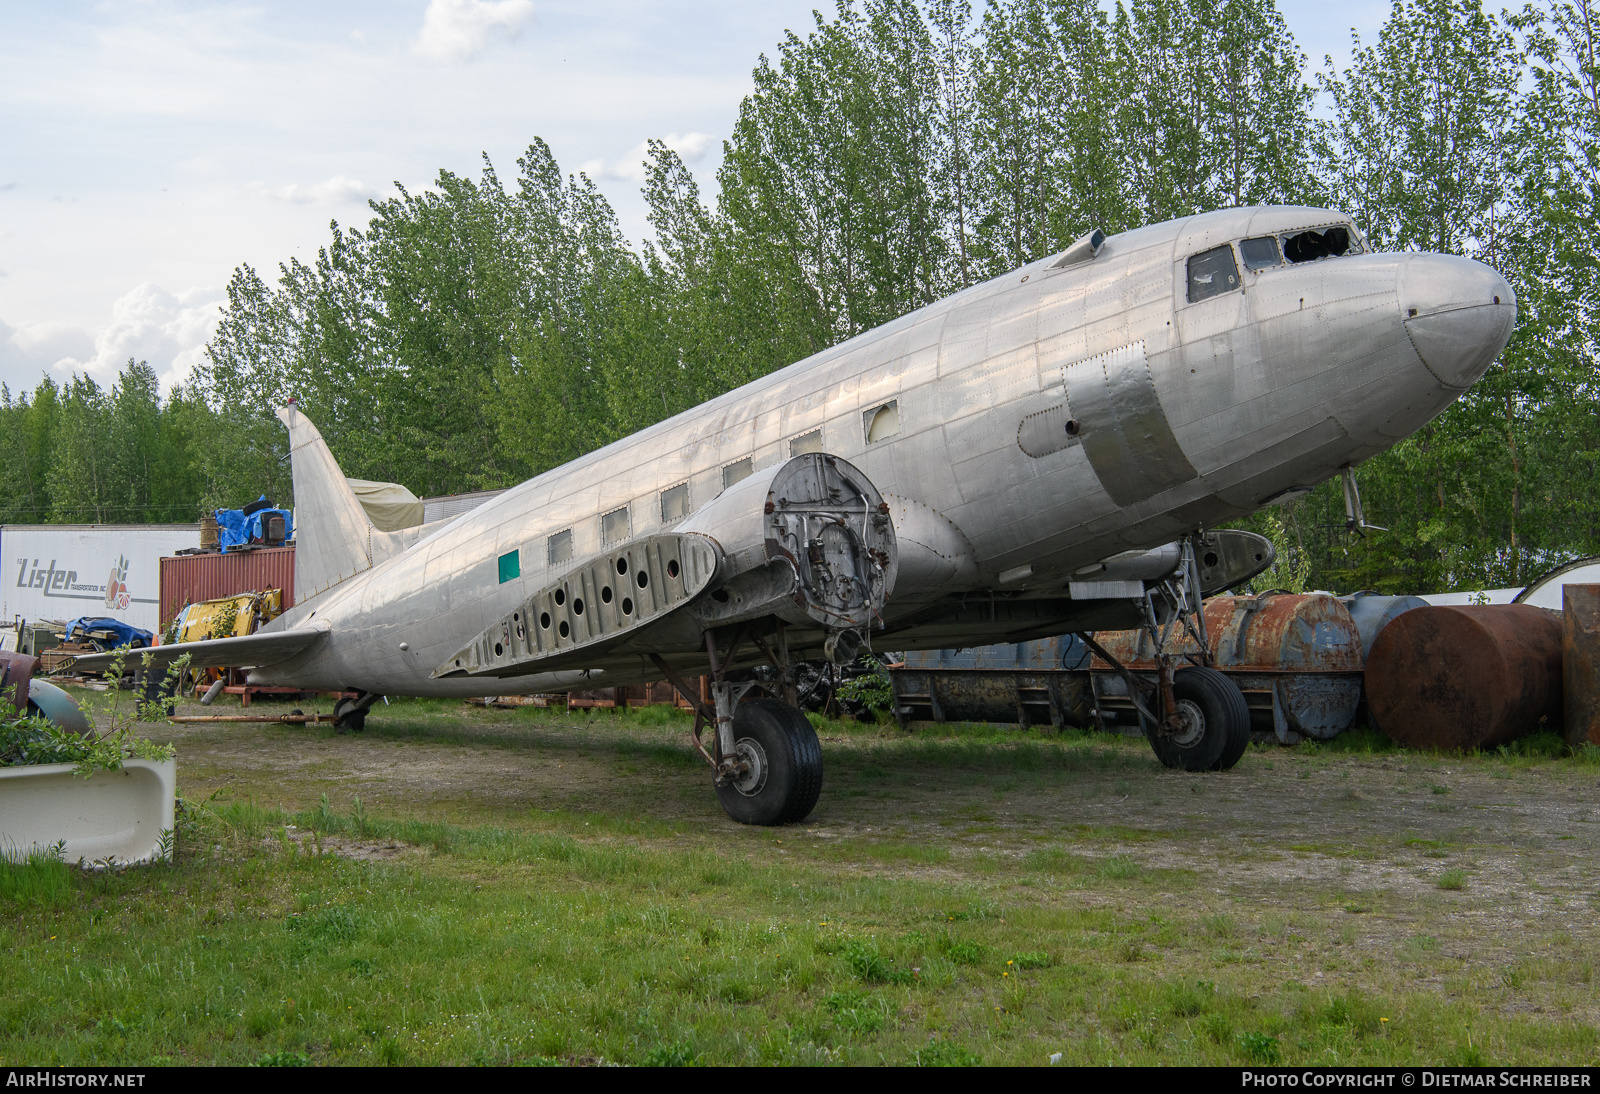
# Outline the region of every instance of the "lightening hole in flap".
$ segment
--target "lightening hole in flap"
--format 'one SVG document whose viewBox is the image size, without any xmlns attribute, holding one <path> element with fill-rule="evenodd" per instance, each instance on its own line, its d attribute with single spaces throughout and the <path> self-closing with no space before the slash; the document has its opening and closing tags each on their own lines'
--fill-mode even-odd
<svg viewBox="0 0 1600 1094">
<path fill-rule="evenodd" d="M 669 578 L 677 578 L 680 571 L 677 560 L 673 559 L 667 561 L 666 570 Z"/>
<path fill-rule="evenodd" d="M 628 569 L 628 563 L 626 557 L 619 557 L 616 561 L 616 570 L 618 574 L 626 574 Z"/>
<path fill-rule="evenodd" d="M 496 657 L 502 656 L 504 651 L 502 644 L 497 642 L 494 646 L 494 653 Z"/>
<path fill-rule="evenodd" d="M 561 588 L 555 591 L 553 599 L 557 606 L 562 606 L 565 602 L 565 592 Z"/>
<path fill-rule="evenodd" d="M 625 615 L 629 615 L 633 614 L 633 603 L 631 598 L 624 597 L 621 605 L 622 611 Z"/>
<path fill-rule="evenodd" d="M 602 602 L 608 604 L 612 601 L 613 597 L 612 589 L 608 586 L 603 586 L 601 592 L 601 596 Z"/>
<path fill-rule="evenodd" d="M 559 623 L 558 632 L 560 637 L 564 639 L 569 636 L 569 625 L 565 620 Z"/>
<path fill-rule="evenodd" d="M 637 572 L 636 579 L 637 584 L 641 589 L 647 587 L 648 583 L 648 573 L 644 570 Z"/>
<path fill-rule="evenodd" d="M 542 629 L 549 629 L 551 620 L 549 613 L 541 613 L 540 615 L 539 624 Z"/>
<path fill-rule="evenodd" d="M 572 609 L 574 614 L 581 616 L 583 613 L 583 600 L 580 598 L 574 598 Z"/>
</svg>

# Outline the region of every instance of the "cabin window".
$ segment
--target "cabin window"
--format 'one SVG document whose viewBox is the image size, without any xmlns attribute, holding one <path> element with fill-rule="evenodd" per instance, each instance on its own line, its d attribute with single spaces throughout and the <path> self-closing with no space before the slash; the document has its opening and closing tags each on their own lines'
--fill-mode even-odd
<svg viewBox="0 0 1600 1094">
<path fill-rule="evenodd" d="M 824 451 L 822 437 L 822 430 L 818 428 L 795 438 L 790 442 L 791 456 Z"/>
<path fill-rule="evenodd" d="M 1309 230 L 1284 236 L 1283 253 L 1291 264 L 1312 261 L 1325 257 L 1335 257 L 1358 251 L 1360 247 L 1352 247 L 1352 237 L 1349 229 L 1343 226 L 1334 226 L 1321 231 Z"/>
<path fill-rule="evenodd" d="M 750 456 L 723 467 L 723 490 L 749 477 L 753 472 L 753 460 Z"/>
<path fill-rule="evenodd" d="M 679 521 L 690 513 L 688 483 L 682 483 L 662 492 L 660 496 L 662 522 L 668 524 Z"/>
<path fill-rule="evenodd" d="M 1274 235 L 1245 239 L 1240 244 L 1240 252 L 1247 269 L 1254 271 L 1279 265 L 1281 261 L 1277 239 Z"/>
<path fill-rule="evenodd" d="M 896 435 L 901 431 L 900 418 L 897 399 L 864 412 L 863 419 L 867 443 L 872 444 Z"/>
<path fill-rule="evenodd" d="M 628 539 L 630 534 L 629 506 L 624 506 L 606 513 L 602 517 L 602 539 L 604 546 L 620 543 Z"/>
<path fill-rule="evenodd" d="M 1193 256 L 1188 260 L 1188 302 L 1198 302 L 1237 289 L 1239 285 L 1239 276 L 1231 245 L 1224 245 Z"/>
<path fill-rule="evenodd" d="M 519 551 L 514 550 L 498 557 L 498 573 L 499 583 L 505 583 L 520 577 L 520 558 Z"/>
<path fill-rule="evenodd" d="M 553 566 L 571 560 L 573 553 L 572 529 L 566 529 L 549 537 L 547 543 L 549 564 Z"/>
</svg>

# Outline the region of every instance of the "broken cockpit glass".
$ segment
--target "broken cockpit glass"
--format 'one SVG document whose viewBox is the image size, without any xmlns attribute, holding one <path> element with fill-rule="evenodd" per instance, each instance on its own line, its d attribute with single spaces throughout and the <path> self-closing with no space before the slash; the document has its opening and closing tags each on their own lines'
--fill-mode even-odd
<svg viewBox="0 0 1600 1094">
<path fill-rule="evenodd" d="M 1353 252 L 1351 232 L 1345 226 L 1334 226 L 1321 231 L 1310 230 L 1287 235 L 1283 238 L 1283 253 L 1288 262 L 1292 264 L 1312 261 L 1319 258 L 1340 256 Z"/>
<path fill-rule="evenodd" d="M 1282 261 L 1276 236 L 1265 236 L 1246 239 L 1240 242 L 1240 252 L 1247 269 L 1254 271 L 1279 265 Z"/>
</svg>

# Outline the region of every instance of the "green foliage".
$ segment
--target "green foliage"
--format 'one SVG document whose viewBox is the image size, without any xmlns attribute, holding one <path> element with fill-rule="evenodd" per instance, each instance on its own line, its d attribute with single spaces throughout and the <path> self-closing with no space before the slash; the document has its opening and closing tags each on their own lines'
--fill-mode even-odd
<svg viewBox="0 0 1600 1094">
<path fill-rule="evenodd" d="M 840 685 L 837 693 L 839 698 L 846 703 L 858 705 L 874 712 L 884 712 L 892 709 L 894 700 L 892 684 L 887 670 L 881 662 L 871 657 L 863 657 L 859 663 L 868 670 Z"/>
<path fill-rule="evenodd" d="M 1279 1039 L 1263 1032 L 1247 1032 L 1237 1035 L 1237 1042 L 1241 1051 L 1246 1058 L 1254 1062 L 1265 1064 L 1277 1064 L 1283 1059 Z"/>
<path fill-rule="evenodd" d="M 930 1067 L 972 1067 L 981 1066 L 982 1060 L 977 1054 L 963 1046 L 949 1041 L 932 1041 L 926 1046 L 915 1051 L 912 1060 L 915 1066 Z"/>
<path fill-rule="evenodd" d="M 64 841 L 49 849 L 32 849 L 18 861 L 14 861 L 4 853 L 0 853 L 0 902 L 8 905 L 57 907 L 70 902 L 73 894 L 71 868 L 63 861 Z M 6 848 L 0 847 L 0 852 L 6 852 Z"/>
</svg>

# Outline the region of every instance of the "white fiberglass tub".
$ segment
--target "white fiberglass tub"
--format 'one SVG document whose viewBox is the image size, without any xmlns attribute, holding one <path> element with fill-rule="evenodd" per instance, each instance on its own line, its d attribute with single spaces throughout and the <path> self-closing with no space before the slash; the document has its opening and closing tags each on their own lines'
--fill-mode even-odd
<svg viewBox="0 0 1600 1094">
<path fill-rule="evenodd" d="M 35 850 L 47 850 L 64 841 L 64 859 L 69 863 L 110 861 L 119 864 L 145 862 L 160 858 L 170 849 L 175 823 L 175 760 L 154 761 L 127 759 L 119 771 L 98 770 L 86 780 L 75 775 L 75 764 L 0 767 L 0 855 L 16 860 Z"/>
</svg>

